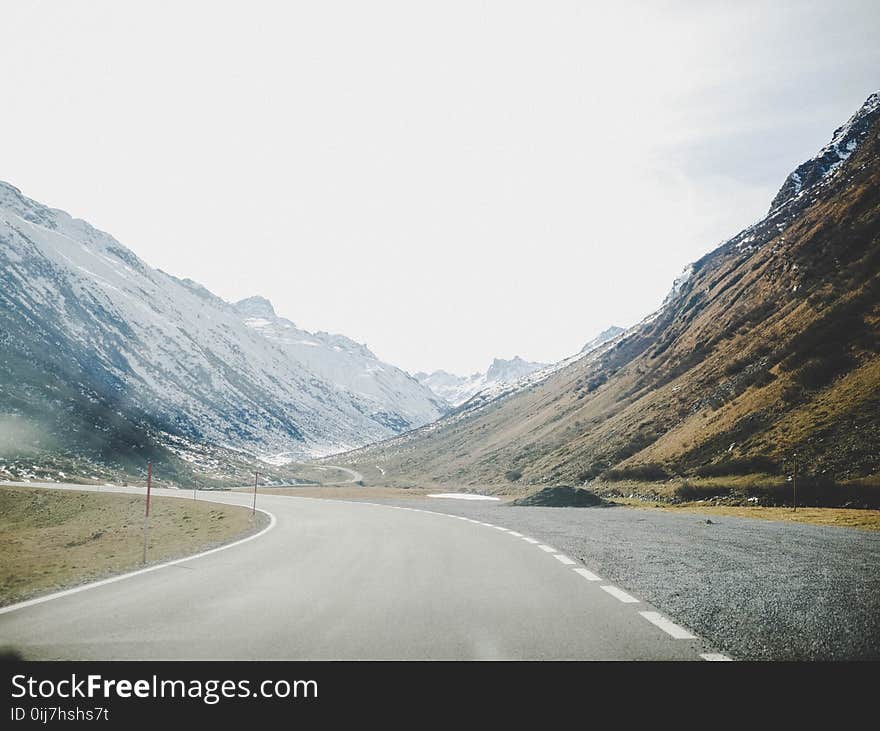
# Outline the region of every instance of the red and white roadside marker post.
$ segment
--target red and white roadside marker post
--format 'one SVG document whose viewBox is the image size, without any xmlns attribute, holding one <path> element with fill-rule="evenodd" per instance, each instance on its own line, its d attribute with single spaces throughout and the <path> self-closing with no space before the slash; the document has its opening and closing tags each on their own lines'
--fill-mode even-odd
<svg viewBox="0 0 880 731">
<path fill-rule="evenodd" d="M 143 563 L 146 564 L 147 556 L 148 526 L 148 522 L 150 503 L 151 484 L 152 472 L 152 465 L 148 461 L 147 470 L 146 497 L 144 522 L 143 535 Z"/>
</svg>

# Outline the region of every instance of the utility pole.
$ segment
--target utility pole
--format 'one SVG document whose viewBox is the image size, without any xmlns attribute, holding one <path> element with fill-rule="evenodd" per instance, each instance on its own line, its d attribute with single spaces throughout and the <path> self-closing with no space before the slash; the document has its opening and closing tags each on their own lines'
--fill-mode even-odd
<svg viewBox="0 0 880 731">
<path fill-rule="evenodd" d="M 147 469 L 147 485 L 145 511 L 143 533 L 143 563 L 146 564 L 147 556 L 148 526 L 148 522 L 150 503 L 152 468 L 151 462 L 148 462 Z"/>
<path fill-rule="evenodd" d="M 252 515 L 255 516 L 256 500 L 257 494 L 258 476 L 258 472 L 255 472 L 253 501 Z"/>
<path fill-rule="evenodd" d="M 796 512 L 797 506 L 797 471 L 798 469 L 797 456 L 795 453 L 794 459 L 793 482 L 793 500 L 794 506 L 793 511 Z"/>
</svg>

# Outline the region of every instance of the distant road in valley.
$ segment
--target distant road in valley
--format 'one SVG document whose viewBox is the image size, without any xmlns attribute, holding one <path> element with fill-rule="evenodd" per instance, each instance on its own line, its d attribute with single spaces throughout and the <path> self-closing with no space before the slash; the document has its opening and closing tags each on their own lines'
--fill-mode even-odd
<svg viewBox="0 0 880 731">
<path fill-rule="evenodd" d="M 352 477 L 349 480 L 334 484 L 349 484 L 358 482 L 363 480 L 363 475 L 357 471 L 344 467 L 336 465 L 327 465 L 327 467 L 347 473 Z M 325 484 L 331 484 L 330 482 Z"/>
</svg>

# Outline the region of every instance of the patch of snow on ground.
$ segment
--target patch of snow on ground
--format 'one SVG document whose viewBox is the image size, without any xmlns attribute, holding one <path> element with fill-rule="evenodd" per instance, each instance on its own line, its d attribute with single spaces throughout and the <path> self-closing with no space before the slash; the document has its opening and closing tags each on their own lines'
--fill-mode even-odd
<svg viewBox="0 0 880 731">
<path fill-rule="evenodd" d="M 453 499 L 472 500 L 495 501 L 500 501 L 500 498 L 476 494 L 466 493 L 440 493 L 438 494 L 429 494 L 428 497 L 434 498 Z"/>
</svg>

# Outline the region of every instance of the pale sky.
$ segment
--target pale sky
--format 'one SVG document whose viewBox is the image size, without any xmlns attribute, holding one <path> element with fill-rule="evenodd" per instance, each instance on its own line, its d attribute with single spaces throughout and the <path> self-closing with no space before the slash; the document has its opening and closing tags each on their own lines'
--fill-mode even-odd
<svg viewBox="0 0 880 731">
<path fill-rule="evenodd" d="M 551 361 L 570 355 L 609 324 L 631 325 L 656 308 L 683 267 L 763 215 L 788 172 L 817 151 L 880 83 L 880 4 L 877 0 L 812 2 L 594 2 L 581 1 L 416 2 L 16 2 L 4 1 L 0 34 L 3 104 L 0 120 L 0 176 L 30 196 L 105 229 L 152 266 L 198 281 L 229 301 L 259 293 L 273 301 L 277 312 L 307 329 L 340 332 L 368 345 L 380 357 L 410 371 L 443 369 L 464 374 L 485 368 L 495 356 Z"/>
</svg>

